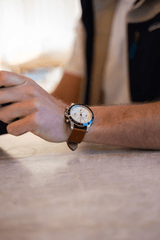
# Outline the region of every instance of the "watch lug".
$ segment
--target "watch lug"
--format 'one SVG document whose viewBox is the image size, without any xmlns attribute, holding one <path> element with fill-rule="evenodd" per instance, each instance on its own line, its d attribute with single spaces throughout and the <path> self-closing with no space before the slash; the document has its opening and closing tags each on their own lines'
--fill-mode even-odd
<svg viewBox="0 0 160 240">
<path fill-rule="evenodd" d="M 65 119 L 66 121 L 69 117 L 67 112 L 65 112 L 64 117 L 65 115 Z"/>
<path fill-rule="evenodd" d="M 72 130 L 73 130 L 74 126 L 74 124 L 71 120 L 70 124 L 72 125 L 70 125 Z"/>
<path fill-rule="evenodd" d="M 86 131 L 87 132 L 88 132 L 91 125 L 88 125 Z"/>
</svg>

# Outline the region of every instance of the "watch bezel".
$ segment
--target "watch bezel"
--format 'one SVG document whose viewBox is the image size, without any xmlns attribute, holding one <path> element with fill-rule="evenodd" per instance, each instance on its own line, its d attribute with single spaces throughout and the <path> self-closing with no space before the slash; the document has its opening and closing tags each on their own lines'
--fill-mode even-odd
<svg viewBox="0 0 160 240">
<path fill-rule="evenodd" d="M 82 104 L 75 104 L 71 105 L 68 109 L 68 116 L 72 122 L 75 122 L 73 123 L 80 127 L 87 127 L 87 126 L 92 124 L 94 119 L 94 115 L 92 110 L 86 105 Z M 78 122 L 72 118 L 72 116 L 70 114 L 71 109 L 76 106 L 81 106 L 86 108 L 91 112 L 92 116 L 91 120 L 90 121 L 86 123 L 82 123 Z"/>
</svg>

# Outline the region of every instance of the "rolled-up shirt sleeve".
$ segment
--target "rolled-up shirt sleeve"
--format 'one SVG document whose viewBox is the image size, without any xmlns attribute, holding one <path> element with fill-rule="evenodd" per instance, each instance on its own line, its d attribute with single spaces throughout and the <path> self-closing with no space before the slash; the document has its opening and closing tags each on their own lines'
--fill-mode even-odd
<svg viewBox="0 0 160 240">
<path fill-rule="evenodd" d="M 82 21 L 80 20 L 77 27 L 76 32 L 76 36 L 72 53 L 70 58 L 66 65 L 65 64 L 64 71 L 66 72 L 80 76 L 85 76 L 85 70 L 86 66 L 85 61 L 85 43 L 86 35 L 84 27 Z"/>
</svg>

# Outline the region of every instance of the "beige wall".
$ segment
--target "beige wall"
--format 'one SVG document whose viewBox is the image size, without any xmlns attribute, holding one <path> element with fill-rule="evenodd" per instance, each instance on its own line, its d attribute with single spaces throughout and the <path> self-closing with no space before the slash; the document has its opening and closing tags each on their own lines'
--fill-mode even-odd
<svg viewBox="0 0 160 240">
<path fill-rule="evenodd" d="M 1 0 L 0 4 L 0 57 L 2 62 L 4 61 L 10 64 L 20 64 L 31 60 L 37 58 L 42 54 L 50 55 L 59 58 L 67 58 L 72 46 L 73 41 L 74 37 L 74 31 L 77 22 L 80 16 L 81 12 L 79 0 Z"/>
</svg>

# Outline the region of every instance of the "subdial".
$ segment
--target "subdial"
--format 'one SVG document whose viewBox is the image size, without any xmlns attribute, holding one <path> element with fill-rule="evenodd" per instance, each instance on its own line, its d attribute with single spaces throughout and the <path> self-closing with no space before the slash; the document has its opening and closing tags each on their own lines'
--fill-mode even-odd
<svg viewBox="0 0 160 240">
<path fill-rule="evenodd" d="M 77 112 L 74 112 L 73 115 L 73 117 L 77 117 L 78 116 Z"/>
</svg>

